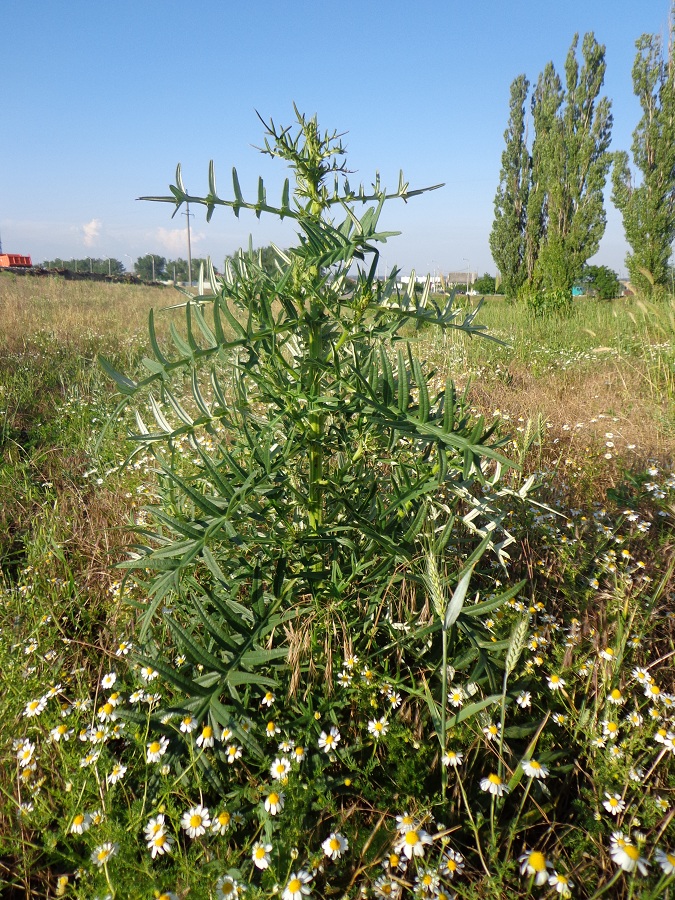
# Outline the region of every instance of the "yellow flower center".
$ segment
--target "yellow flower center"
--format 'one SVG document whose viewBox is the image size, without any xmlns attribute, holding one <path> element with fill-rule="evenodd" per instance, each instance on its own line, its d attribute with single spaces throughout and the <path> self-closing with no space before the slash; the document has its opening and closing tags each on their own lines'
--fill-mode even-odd
<svg viewBox="0 0 675 900">
<path fill-rule="evenodd" d="M 338 851 L 340 848 L 340 842 L 336 838 L 332 838 L 329 843 L 329 845 L 332 851 Z"/>
<path fill-rule="evenodd" d="M 84 821 L 84 816 L 83 814 L 79 814 L 74 817 L 73 824 L 76 825 L 81 825 Z"/>
<path fill-rule="evenodd" d="M 265 856 L 265 851 L 263 847 L 258 847 L 255 851 L 255 858 L 258 859 L 263 859 Z"/>
<path fill-rule="evenodd" d="M 622 848 L 626 854 L 632 861 L 636 862 L 640 856 L 639 849 L 633 845 L 627 844 Z"/>
<path fill-rule="evenodd" d="M 213 734 L 213 729 L 209 726 L 205 726 L 202 733 L 203 738 L 211 738 Z"/>
<path fill-rule="evenodd" d="M 279 800 L 279 796 L 277 793 L 273 792 L 268 795 L 268 800 L 270 804 L 270 805 L 274 805 L 278 804 Z"/>
<path fill-rule="evenodd" d="M 197 828 L 201 826 L 202 822 L 202 818 L 199 814 L 195 814 L 190 817 L 189 823 L 191 828 Z"/>
<path fill-rule="evenodd" d="M 150 744 L 149 748 L 149 752 L 153 754 L 158 752 L 160 749 L 160 744 L 158 741 L 154 741 Z"/>
<path fill-rule="evenodd" d="M 541 872 L 545 870 L 546 866 L 546 861 L 544 855 L 538 851 L 534 851 L 529 855 L 528 864 L 535 872 Z"/>
<path fill-rule="evenodd" d="M 502 784 L 502 780 L 498 775 L 494 774 L 490 774 L 488 777 L 488 781 L 495 785 L 500 785 Z"/>
<path fill-rule="evenodd" d="M 226 811 L 224 811 L 219 814 L 218 819 L 219 822 L 222 827 L 226 827 L 229 823 L 231 818 L 230 813 Z"/>
<path fill-rule="evenodd" d="M 295 893 L 299 891 L 302 884 L 299 878 L 293 878 L 288 885 L 288 889 L 291 893 Z"/>
<path fill-rule="evenodd" d="M 409 830 L 405 836 L 405 843 L 409 845 L 413 846 L 419 842 L 419 836 L 416 830 Z"/>
<path fill-rule="evenodd" d="M 446 862 L 446 866 L 449 871 L 454 872 L 457 870 L 457 865 L 455 861 L 449 858 Z"/>
</svg>

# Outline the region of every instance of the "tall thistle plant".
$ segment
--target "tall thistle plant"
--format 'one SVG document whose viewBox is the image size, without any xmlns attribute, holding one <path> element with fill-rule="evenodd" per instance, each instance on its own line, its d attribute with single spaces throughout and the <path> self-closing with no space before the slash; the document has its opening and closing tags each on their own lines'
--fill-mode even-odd
<svg viewBox="0 0 675 900">
<path fill-rule="evenodd" d="M 221 278 L 207 271 L 211 292 L 185 301 L 185 332 L 172 331 L 173 349 L 164 353 L 156 339 L 152 315 L 149 325 L 153 357 L 144 360 L 148 375 L 137 382 L 101 362 L 136 411 L 138 446 L 152 449 L 161 473 L 161 500 L 128 567 L 146 573 L 147 604 L 142 608 L 141 636 L 151 648 L 158 618 L 166 622 L 189 665 L 177 669 L 159 643 L 150 663 L 185 696 L 185 708 L 219 728 L 234 727 L 255 689 L 288 687 L 288 637 L 300 618 L 325 635 L 339 619 L 347 641 L 373 642 L 375 612 L 420 554 L 419 536 L 436 557 L 456 549 L 452 523 L 462 515 L 470 532 L 502 538 L 498 515 L 485 499 L 507 462 L 491 429 L 471 420 L 451 381 L 434 393 L 430 375 L 401 334 L 406 324 L 425 323 L 474 335 L 484 334 L 474 315 L 455 308 L 451 296 L 440 304 L 430 296 L 428 283 L 420 298 L 397 288 L 397 270 L 378 280 L 379 245 L 395 234 L 378 229 L 384 203 L 394 199 L 408 200 L 424 191 L 410 190 L 402 175 L 395 191 L 385 191 L 378 176 L 370 189 L 350 185 L 340 135 L 321 132 L 315 120 L 297 114 L 294 129 L 265 124 L 264 154 L 287 162 L 295 182 L 285 181 L 279 206 L 269 202 L 261 179 L 254 200 L 245 199 L 233 169 L 233 200 L 219 197 L 211 164 L 207 196 L 188 195 L 179 169 L 170 196 L 146 198 L 176 205 L 204 204 L 209 221 L 217 207 L 293 220 L 299 240 L 292 249 L 277 251 L 277 272 L 269 276 L 255 252 L 240 253 Z"/>
</svg>

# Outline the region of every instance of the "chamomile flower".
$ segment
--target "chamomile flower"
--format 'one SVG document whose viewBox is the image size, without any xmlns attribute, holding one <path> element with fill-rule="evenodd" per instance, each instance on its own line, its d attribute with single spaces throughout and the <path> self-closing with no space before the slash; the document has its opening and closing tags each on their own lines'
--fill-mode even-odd
<svg viewBox="0 0 675 900">
<path fill-rule="evenodd" d="M 271 776 L 276 780 L 285 780 L 287 777 L 291 769 L 291 762 L 285 757 L 281 757 L 275 759 L 271 767 L 270 772 Z"/>
<path fill-rule="evenodd" d="M 142 679 L 147 683 L 154 680 L 159 676 L 159 672 L 154 669 L 150 666 L 143 666 L 140 670 L 140 674 Z"/>
<path fill-rule="evenodd" d="M 654 858 L 663 871 L 664 875 L 671 875 L 675 874 L 675 852 L 671 851 L 665 851 L 659 848 L 654 851 Z"/>
<path fill-rule="evenodd" d="M 464 859 L 462 854 L 447 847 L 442 854 L 439 863 L 439 873 L 445 877 L 452 878 L 456 875 L 461 874 L 464 867 Z"/>
<path fill-rule="evenodd" d="M 617 687 L 610 692 L 606 700 L 611 704 L 619 706 L 625 702 L 625 698 L 621 691 Z"/>
<path fill-rule="evenodd" d="M 414 857 L 424 857 L 425 847 L 432 843 L 432 838 L 423 828 L 412 828 L 404 833 L 399 840 L 395 847 L 396 851 L 406 856 L 409 861 Z"/>
<path fill-rule="evenodd" d="M 50 738 L 53 742 L 66 741 L 70 740 L 73 734 L 73 730 L 68 728 L 65 724 L 61 724 L 50 730 Z"/>
<path fill-rule="evenodd" d="M 383 898 L 386 900 L 398 900 L 401 893 L 401 886 L 386 875 L 382 875 L 377 878 L 373 884 L 373 891 L 376 897 Z"/>
<path fill-rule="evenodd" d="M 296 873 L 291 873 L 287 883 L 282 894 L 282 900 L 303 900 L 303 898 L 311 893 L 311 889 L 309 883 L 313 878 L 306 870 L 301 870 Z"/>
<path fill-rule="evenodd" d="M 126 773 L 127 767 L 124 765 L 117 763 L 113 767 L 110 773 L 106 777 L 106 782 L 108 785 L 112 785 L 116 783 L 122 779 Z"/>
<path fill-rule="evenodd" d="M 617 722 L 610 720 L 603 720 L 601 724 L 603 728 L 603 734 L 611 740 L 615 740 L 619 733 L 619 726 Z"/>
<path fill-rule="evenodd" d="M 376 739 L 378 739 L 386 734 L 388 729 L 388 723 L 386 717 L 382 717 L 382 718 L 369 721 L 368 724 L 368 732 Z"/>
<path fill-rule="evenodd" d="M 265 808 L 271 815 L 275 815 L 283 809 L 284 805 L 284 795 L 282 792 L 270 791 L 265 800 L 264 804 Z"/>
<path fill-rule="evenodd" d="M 324 731 L 322 731 L 318 741 L 319 748 L 324 750 L 325 753 L 329 753 L 336 749 L 336 747 L 341 738 L 339 730 L 336 726 L 331 726 L 330 732 L 328 734 Z"/>
<path fill-rule="evenodd" d="M 200 804 L 198 804 L 185 812 L 181 819 L 181 827 L 185 830 L 189 837 L 194 839 L 203 835 L 211 824 L 209 809 Z"/>
<path fill-rule="evenodd" d="M 326 856 L 333 860 L 339 859 L 348 848 L 348 840 L 342 834 L 333 832 L 322 842 L 322 848 Z"/>
<path fill-rule="evenodd" d="M 644 720 L 642 715 L 640 714 L 638 710 L 633 710 L 626 716 L 626 722 L 633 727 L 640 727 L 643 723 Z"/>
<path fill-rule="evenodd" d="M 45 708 L 47 703 L 47 698 L 43 696 L 39 699 L 30 701 L 26 704 L 23 715 L 29 718 L 39 716 Z"/>
<path fill-rule="evenodd" d="M 509 791 L 507 784 L 503 781 L 499 775 L 492 773 L 480 781 L 480 788 L 484 791 L 496 796 L 500 797 Z"/>
<path fill-rule="evenodd" d="M 647 699 L 654 700 L 660 700 L 661 691 L 660 687 L 652 680 L 652 681 L 644 685 L 643 684 L 644 695 Z"/>
<path fill-rule="evenodd" d="M 256 868 L 263 870 L 268 868 L 270 863 L 270 854 L 273 848 L 271 844 L 267 844 L 259 841 L 252 846 L 252 860 Z"/>
<path fill-rule="evenodd" d="M 352 683 L 353 679 L 353 675 L 349 671 L 343 670 L 338 674 L 337 679 L 339 686 L 345 688 L 349 687 Z"/>
<path fill-rule="evenodd" d="M 216 883 L 216 895 L 219 900 L 239 900 L 242 887 L 231 875 L 225 875 L 220 877 Z"/>
<path fill-rule="evenodd" d="M 548 870 L 552 868 L 552 864 L 547 860 L 542 852 L 535 850 L 530 851 L 525 851 L 518 859 L 521 875 L 533 876 L 536 885 L 541 886 L 547 883 L 549 878 Z"/>
<path fill-rule="evenodd" d="M 603 659 L 607 661 L 613 661 L 615 658 L 615 652 L 611 647 L 606 647 L 600 650 L 598 655 Z"/>
<path fill-rule="evenodd" d="M 416 826 L 416 818 L 407 812 L 405 812 L 396 816 L 396 826 L 397 830 L 400 834 L 404 834 L 408 831 L 414 829 Z"/>
<path fill-rule="evenodd" d="M 158 740 L 156 739 L 146 745 L 146 759 L 148 763 L 158 762 L 168 749 L 169 741 L 166 736 L 161 736 Z"/>
<path fill-rule="evenodd" d="M 271 691 L 267 691 L 263 697 L 261 701 L 261 705 L 268 707 L 268 708 L 272 706 L 275 701 L 275 696 Z"/>
<path fill-rule="evenodd" d="M 226 810 L 223 810 L 214 817 L 211 828 L 214 833 L 219 834 L 224 833 L 230 826 L 232 819 L 230 812 Z"/>
<path fill-rule="evenodd" d="M 564 898 L 568 898 L 572 895 L 571 890 L 574 886 L 574 882 L 564 875 L 554 871 L 548 880 L 549 885 L 555 888 L 558 893 Z"/>
<path fill-rule="evenodd" d="M 279 743 L 278 747 L 278 751 L 283 754 L 289 754 L 292 750 L 292 743 L 288 740 L 284 740 Z"/>
<path fill-rule="evenodd" d="M 516 703 L 523 709 L 531 707 L 531 693 L 527 691 L 520 691 L 516 698 Z"/>
<path fill-rule="evenodd" d="M 196 738 L 196 744 L 204 749 L 209 748 L 214 746 L 214 733 L 213 728 L 209 725 L 205 725 L 202 730 L 201 734 Z"/>
<path fill-rule="evenodd" d="M 272 720 L 267 722 L 265 729 L 267 737 L 273 738 L 281 732 L 280 727 Z"/>
<path fill-rule="evenodd" d="M 166 831 L 165 816 L 161 813 L 156 816 L 149 819 L 144 829 L 145 839 L 148 841 L 155 836 Z"/>
<path fill-rule="evenodd" d="M 184 716 L 180 724 L 180 732 L 190 734 L 198 727 L 198 721 L 193 715 L 189 714 Z"/>
<path fill-rule="evenodd" d="M 602 805 L 611 815 L 616 816 L 620 814 L 624 811 L 626 806 L 625 802 L 619 794 L 610 794 L 609 792 L 605 792 L 605 797 L 607 798 Z"/>
<path fill-rule="evenodd" d="M 296 762 L 301 763 L 305 758 L 306 754 L 306 750 L 303 746 L 299 745 L 293 749 L 293 758 Z"/>
<path fill-rule="evenodd" d="M 535 779 L 545 779 L 549 774 L 549 769 L 534 758 L 529 760 L 522 760 L 521 765 L 522 769 L 526 776 Z"/>
<path fill-rule="evenodd" d="M 415 878 L 414 891 L 418 897 L 426 895 L 436 897 L 440 882 L 439 874 L 431 869 L 425 869 L 419 870 Z"/>
<path fill-rule="evenodd" d="M 114 721 L 117 717 L 117 713 L 115 711 L 116 704 L 109 701 L 107 701 L 101 705 L 97 711 L 97 718 L 103 723 Z"/>
<path fill-rule="evenodd" d="M 392 690 L 387 693 L 387 699 L 391 707 L 394 709 L 398 708 L 402 702 L 401 694 L 397 692 Z"/>
<path fill-rule="evenodd" d="M 552 674 L 547 677 L 547 683 L 550 690 L 554 692 L 560 690 L 565 686 L 566 682 L 563 678 L 556 674 Z"/>
<path fill-rule="evenodd" d="M 86 812 L 82 813 L 79 813 L 74 816 L 70 828 L 70 832 L 76 834 L 82 834 L 88 830 L 91 827 L 92 821 L 90 814 Z"/>
<path fill-rule="evenodd" d="M 462 687 L 451 686 L 448 695 L 448 701 L 450 705 L 456 708 L 459 708 L 463 706 L 465 699 L 465 693 Z"/>
<path fill-rule="evenodd" d="M 147 839 L 147 847 L 151 854 L 152 859 L 155 859 L 158 855 L 162 855 L 172 852 L 173 840 L 165 831 L 161 831 Z"/>
<path fill-rule="evenodd" d="M 25 738 L 24 740 L 20 741 L 17 747 L 17 759 L 21 768 L 28 766 L 31 764 L 35 750 L 35 744 Z"/>
<path fill-rule="evenodd" d="M 226 755 L 227 753 L 227 761 L 229 764 L 233 764 L 235 760 L 241 758 L 243 750 L 242 746 L 234 744 L 230 744 L 227 748 Z"/>
<path fill-rule="evenodd" d="M 109 860 L 118 852 L 118 844 L 110 842 L 107 842 L 95 848 L 91 855 L 91 860 L 97 867 L 101 868 L 106 865 Z"/>
<path fill-rule="evenodd" d="M 647 669 L 641 667 L 637 667 L 632 670 L 632 676 L 638 683 L 643 685 L 650 683 L 654 680 Z"/>
<path fill-rule="evenodd" d="M 638 847 L 628 838 L 619 832 L 615 832 L 610 841 L 610 855 L 612 859 L 623 871 L 632 872 L 637 869 L 643 876 L 647 876 L 647 868 L 649 864 L 641 855 Z"/>
<path fill-rule="evenodd" d="M 461 765 L 463 761 L 463 755 L 461 752 L 457 752 L 453 750 L 448 750 L 444 755 L 442 759 L 442 764 L 446 766 L 457 767 Z"/>
<path fill-rule="evenodd" d="M 498 739 L 500 735 L 501 731 L 501 722 L 495 723 L 491 723 L 483 728 L 483 732 L 485 735 L 488 741 L 493 741 Z"/>
<path fill-rule="evenodd" d="M 111 671 L 104 676 L 101 681 L 101 687 L 106 690 L 108 690 L 113 687 L 117 679 L 117 675 L 115 671 Z"/>
</svg>

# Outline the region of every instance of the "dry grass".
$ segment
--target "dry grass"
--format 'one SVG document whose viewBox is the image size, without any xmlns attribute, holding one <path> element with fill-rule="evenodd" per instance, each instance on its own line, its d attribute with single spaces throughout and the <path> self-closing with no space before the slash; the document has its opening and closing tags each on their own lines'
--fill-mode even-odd
<svg viewBox="0 0 675 900">
<path fill-rule="evenodd" d="M 97 336 L 114 335 L 129 340 L 146 341 L 148 315 L 151 308 L 159 309 L 180 301 L 180 296 L 173 288 L 115 284 L 84 281 L 69 281 L 56 277 L 37 278 L 0 273 L 0 348 L 10 352 L 18 352 L 31 339 L 42 333 L 47 333 L 61 343 L 69 345 Z M 163 313 L 157 317 L 157 330 L 160 335 L 166 332 L 171 314 L 177 322 L 183 318 L 182 313 L 178 311 L 173 314 Z"/>
</svg>

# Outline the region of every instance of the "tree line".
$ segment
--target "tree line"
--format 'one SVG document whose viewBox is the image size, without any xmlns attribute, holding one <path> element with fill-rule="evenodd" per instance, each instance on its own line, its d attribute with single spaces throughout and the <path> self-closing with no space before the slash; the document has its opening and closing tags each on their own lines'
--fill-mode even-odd
<svg viewBox="0 0 675 900">
<path fill-rule="evenodd" d="M 579 35 L 575 35 L 565 61 L 563 79 L 550 61 L 539 76 L 532 92 L 525 73 L 511 83 L 508 119 L 490 243 L 493 258 L 499 269 L 504 293 L 511 298 L 544 293 L 571 295 L 572 288 L 599 267 L 588 267 L 587 262 L 597 251 L 607 223 L 603 194 L 611 169 L 612 201 L 620 211 L 629 248 L 625 263 L 632 283 L 647 295 L 667 289 L 671 278 L 669 263 L 675 231 L 675 63 L 672 52 L 675 16 L 671 15 L 670 47 L 666 49 L 659 35 L 642 35 L 636 43 L 637 52 L 632 73 L 634 90 L 643 112 L 633 135 L 631 168 L 627 151 L 609 151 L 613 121 L 609 98 L 600 95 L 606 70 L 605 49 L 590 31 L 584 36 L 578 58 Z M 530 118 L 525 114 L 530 96 Z"/>
</svg>

